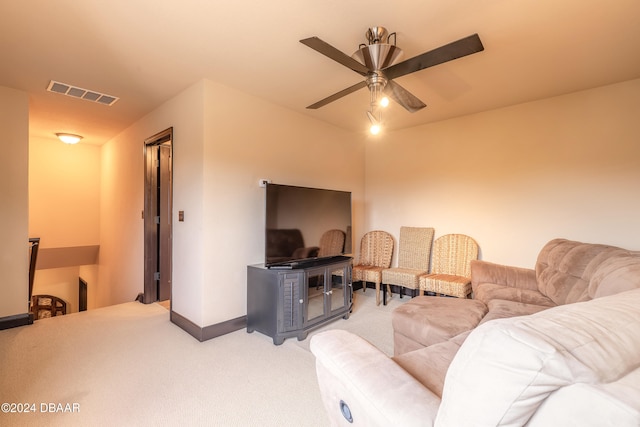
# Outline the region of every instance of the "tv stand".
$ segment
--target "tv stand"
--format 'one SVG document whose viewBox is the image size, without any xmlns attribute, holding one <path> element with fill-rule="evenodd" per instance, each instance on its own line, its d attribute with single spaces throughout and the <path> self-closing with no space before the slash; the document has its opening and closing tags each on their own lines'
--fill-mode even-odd
<svg viewBox="0 0 640 427">
<path fill-rule="evenodd" d="M 251 333 L 257 331 L 271 337 L 275 345 L 281 345 L 286 338 L 295 336 L 299 340 L 303 340 L 308 336 L 308 331 L 341 317 L 348 320 L 352 306 L 351 257 L 341 256 L 328 259 L 317 259 L 318 263 L 307 263 L 293 264 L 290 269 L 270 268 L 263 264 L 247 266 L 247 332 Z"/>
</svg>

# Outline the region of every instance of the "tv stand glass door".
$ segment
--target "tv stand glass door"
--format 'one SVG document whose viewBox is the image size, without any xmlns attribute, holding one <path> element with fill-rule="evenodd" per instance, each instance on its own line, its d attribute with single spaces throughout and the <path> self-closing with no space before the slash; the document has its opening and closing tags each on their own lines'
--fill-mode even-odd
<svg viewBox="0 0 640 427">
<path fill-rule="evenodd" d="M 316 267 L 305 270 L 306 294 L 305 298 L 307 302 L 306 307 L 303 326 L 306 327 L 322 321 L 326 318 L 338 313 L 344 312 L 345 308 L 351 303 L 350 283 L 346 283 L 350 273 L 350 264 L 343 264 L 339 265 L 329 265 L 321 267 Z"/>
</svg>

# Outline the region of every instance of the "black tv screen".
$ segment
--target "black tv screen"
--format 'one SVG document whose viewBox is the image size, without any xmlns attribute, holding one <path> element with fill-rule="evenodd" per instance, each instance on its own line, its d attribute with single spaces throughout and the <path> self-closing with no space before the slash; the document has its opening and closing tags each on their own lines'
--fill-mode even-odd
<svg viewBox="0 0 640 427">
<path fill-rule="evenodd" d="M 351 193 L 344 191 L 302 187 L 278 184 L 266 184 L 266 211 L 265 266 L 281 265 L 333 257 L 351 253 Z"/>
</svg>

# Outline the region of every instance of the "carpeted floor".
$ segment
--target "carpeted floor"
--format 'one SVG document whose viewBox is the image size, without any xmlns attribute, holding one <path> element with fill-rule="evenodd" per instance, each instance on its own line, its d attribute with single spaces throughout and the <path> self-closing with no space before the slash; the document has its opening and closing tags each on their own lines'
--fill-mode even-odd
<svg viewBox="0 0 640 427">
<path fill-rule="evenodd" d="M 168 310 L 157 304 L 145 305 L 135 302 L 59 317 L 37 321 L 34 325 L 0 331 L 0 403 L 15 403 L 8 408 L 19 412 L 0 413 L 0 425 L 23 426 L 29 425 L 156 426 L 190 425 L 196 426 L 324 426 L 328 424 L 317 385 L 313 355 L 308 350 L 311 336 L 321 330 L 338 328 L 350 330 L 367 339 L 387 354 L 392 352 L 391 310 L 405 300 L 395 298 L 386 306 L 375 306 L 374 290 L 357 291 L 353 313 L 348 320 L 339 319 L 311 333 L 306 340 L 287 339 L 281 347 L 273 345 L 271 338 L 258 333 L 249 334 L 242 330 L 201 343 L 170 322 Z"/>
<path fill-rule="evenodd" d="M 361 289 L 355 292 L 354 307 L 350 317 L 347 321 L 341 320 L 330 323 L 311 332 L 306 340 L 298 342 L 294 339 L 290 340 L 308 351 L 309 349 L 310 338 L 315 334 L 322 331 L 332 329 L 344 329 L 356 334 L 367 340 L 389 356 L 393 356 L 393 333 L 391 325 L 391 314 L 393 310 L 403 302 L 407 301 L 411 298 L 407 297 L 399 299 L 396 293 L 386 306 L 383 305 L 375 306 L 375 290 L 369 288 L 364 294 Z"/>
</svg>

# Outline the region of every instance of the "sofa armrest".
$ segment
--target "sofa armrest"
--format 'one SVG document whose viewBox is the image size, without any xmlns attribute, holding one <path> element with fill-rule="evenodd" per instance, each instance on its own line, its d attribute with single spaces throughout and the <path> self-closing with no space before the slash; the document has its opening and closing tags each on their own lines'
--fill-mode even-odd
<svg viewBox="0 0 640 427">
<path fill-rule="evenodd" d="M 311 350 L 316 358 L 316 369 L 322 398 L 332 425 L 355 426 L 432 426 L 440 404 L 440 398 L 425 387 L 390 358 L 365 340 L 344 330 L 330 330 L 313 336 L 310 344 Z M 352 415 L 352 423 L 346 419 L 342 412 Z M 342 408 L 347 404 L 348 410 Z"/>
<path fill-rule="evenodd" d="M 477 287 L 480 283 L 492 283 L 511 287 L 519 289 L 532 290 L 538 290 L 536 275 L 535 271 L 532 269 L 501 265 L 479 260 L 473 260 L 471 263 L 471 269 L 472 289 L 475 294 Z"/>
</svg>

